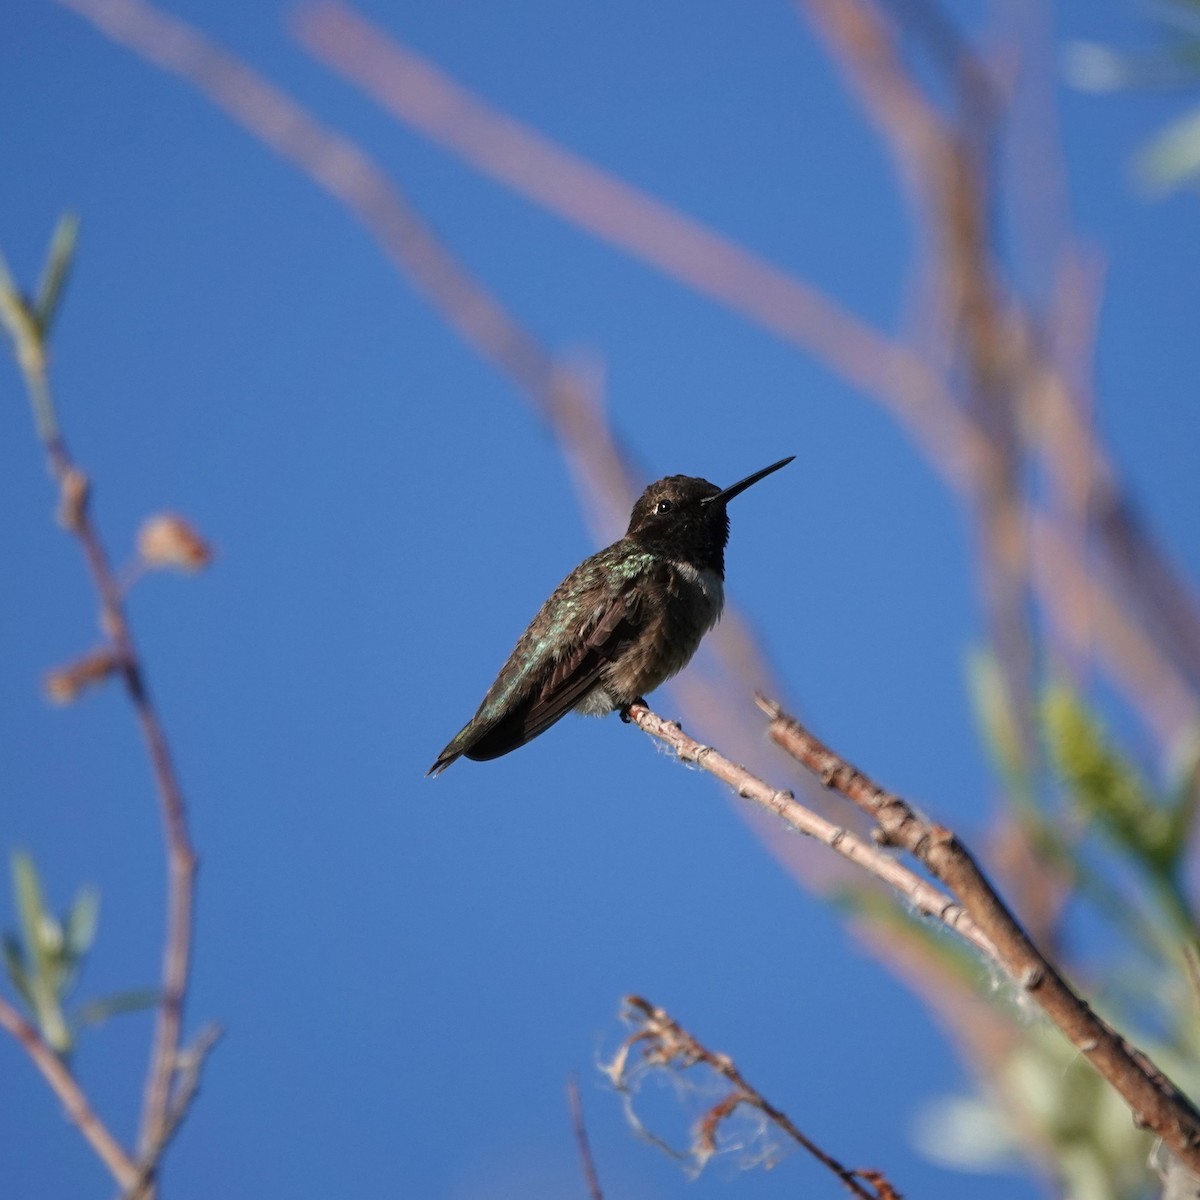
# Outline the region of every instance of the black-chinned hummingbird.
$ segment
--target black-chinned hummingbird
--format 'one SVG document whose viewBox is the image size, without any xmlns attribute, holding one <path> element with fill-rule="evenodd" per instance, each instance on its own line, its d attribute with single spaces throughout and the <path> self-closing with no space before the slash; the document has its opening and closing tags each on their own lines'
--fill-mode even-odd
<svg viewBox="0 0 1200 1200">
<path fill-rule="evenodd" d="M 663 478 L 647 487 L 634 506 L 626 536 L 578 565 L 554 591 L 521 637 L 471 721 L 447 744 L 427 774 L 435 776 L 462 755 L 474 760 L 495 759 L 529 742 L 573 709 L 587 715 L 602 715 L 618 709 L 625 717 L 629 707 L 682 669 L 689 662 L 703 637 L 719 620 L 724 600 L 724 552 L 729 536 L 728 501 L 793 460 L 791 455 L 722 490 L 704 479 L 678 475 Z"/>
</svg>

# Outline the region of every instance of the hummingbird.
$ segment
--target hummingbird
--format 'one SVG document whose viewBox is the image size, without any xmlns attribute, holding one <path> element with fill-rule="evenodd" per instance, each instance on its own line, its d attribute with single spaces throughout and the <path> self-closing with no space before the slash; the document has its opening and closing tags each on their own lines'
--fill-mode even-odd
<svg viewBox="0 0 1200 1200">
<path fill-rule="evenodd" d="M 626 535 L 577 566 L 553 592 L 520 638 L 470 722 L 443 749 L 427 774 L 434 777 L 461 756 L 479 761 L 495 759 L 529 742 L 572 710 L 587 715 L 603 715 L 615 710 L 627 721 L 629 707 L 680 671 L 691 659 L 703 637 L 718 622 L 724 603 L 724 553 L 729 537 L 728 502 L 755 483 L 793 461 L 791 455 L 723 489 L 702 478 L 671 475 L 648 486 L 634 505 Z"/>
</svg>

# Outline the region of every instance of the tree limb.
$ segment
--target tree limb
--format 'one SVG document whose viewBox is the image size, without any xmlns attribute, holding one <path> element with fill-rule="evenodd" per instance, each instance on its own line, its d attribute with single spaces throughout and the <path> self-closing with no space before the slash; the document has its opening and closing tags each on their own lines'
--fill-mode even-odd
<svg viewBox="0 0 1200 1200">
<path fill-rule="evenodd" d="M 75 1076 L 59 1056 L 49 1047 L 33 1025 L 28 1021 L 6 1000 L 0 997 L 0 1027 L 8 1031 L 18 1042 L 62 1103 L 68 1117 L 76 1126 L 123 1190 L 135 1184 L 139 1176 L 138 1167 L 92 1108 L 87 1096 Z"/>
<path fill-rule="evenodd" d="M 941 922 L 991 959 L 999 961 L 991 941 L 961 905 L 884 852 L 868 843 L 850 830 L 837 825 L 799 803 L 791 792 L 774 788 L 716 751 L 688 736 L 676 722 L 667 721 L 642 705 L 633 705 L 628 712 L 631 720 L 647 733 L 669 745 L 681 759 L 694 763 L 734 788 L 738 795 L 756 802 L 783 819 L 794 830 L 818 840 L 895 890 L 916 910 Z"/>
<path fill-rule="evenodd" d="M 772 701 L 759 697 L 759 705 L 770 718 L 769 737 L 831 788 L 848 798 L 876 822 L 886 842 L 909 851 L 950 890 L 995 949 L 997 959 L 1024 994 L 1029 997 L 1128 1103 L 1136 1124 L 1155 1133 L 1190 1170 L 1200 1170 L 1200 1113 L 1178 1087 L 1146 1056 L 1097 1015 L 1035 947 L 966 848 L 949 829 L 929 821 L 898 796 L 884 790 L 816 738 Z"/>
</svg>

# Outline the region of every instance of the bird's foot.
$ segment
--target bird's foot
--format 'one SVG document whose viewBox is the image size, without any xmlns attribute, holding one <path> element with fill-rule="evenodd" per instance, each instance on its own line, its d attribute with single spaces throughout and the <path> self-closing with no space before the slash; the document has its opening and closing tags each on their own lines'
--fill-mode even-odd
<svg viewBox="0 0 1200 1200">
<path fill-rule="evenodd" d="M 630 710 L 635 704 L 647 708 L 647 704 L 644 698 L 639 696 L 634 699 L 630 704 L 621 706 L 619 710 L 619 715 L 622 722 L 627 724 L 631 722 Z"/>
</svg>

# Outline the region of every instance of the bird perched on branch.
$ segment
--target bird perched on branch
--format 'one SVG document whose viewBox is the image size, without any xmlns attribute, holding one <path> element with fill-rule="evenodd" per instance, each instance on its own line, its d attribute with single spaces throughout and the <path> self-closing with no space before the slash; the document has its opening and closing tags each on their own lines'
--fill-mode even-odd
<svg viewBox="0 0 1200 1200">
<path fill-rule="evenodd" d="M 723 490 L 703 479 L 676 474 L 649 485 L 635 504 L 625 536 L 576 567 L 550 596 L 520 639 L 470 722 L 445 747 L 427 774 L 435 776 L 461 756 L 480 761 L 498 758 L 538 736 L 572 709 L 587 715 L 602 715 L 618 709 L 626 720 L 630 706 L 682 669 L 692 657 L 705 633 L 715 625 L 723 608 L 724 552 L 729 536 L 728 502 L 758 481 L 794 460 L 791 455 Z"/>
</svg>

